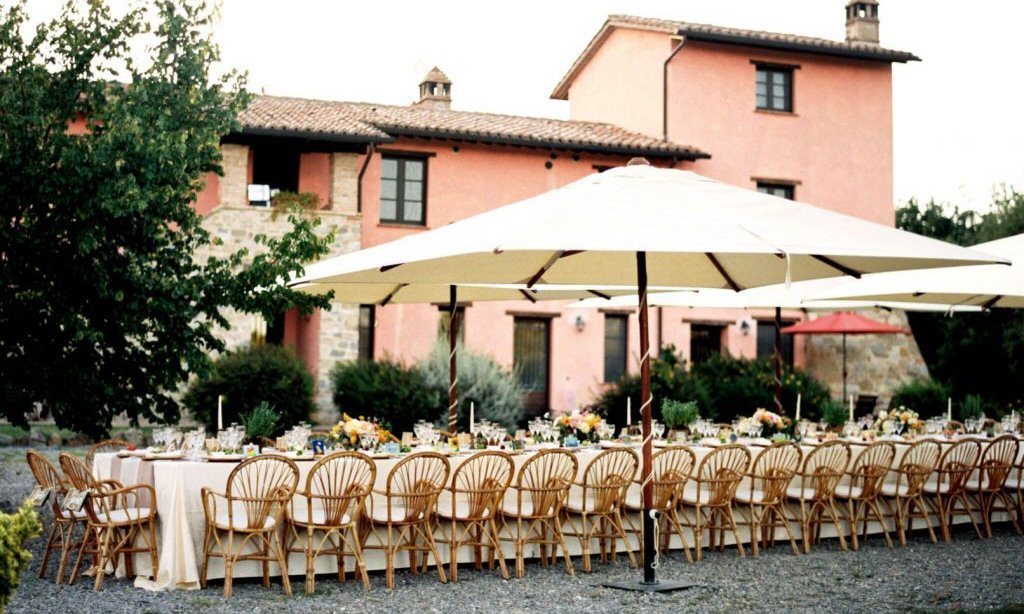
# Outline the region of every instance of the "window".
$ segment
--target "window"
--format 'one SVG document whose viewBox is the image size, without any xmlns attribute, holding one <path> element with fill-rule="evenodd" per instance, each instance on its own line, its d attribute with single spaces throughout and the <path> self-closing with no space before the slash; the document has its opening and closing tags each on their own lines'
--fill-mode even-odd
<svg viewBox="0 0 1024 614">
<path fill-rule="evenodd" d="M 540 415 L 549 409 L 548 388 L 550 340 L 550 321 L 546 319 L 515 317 L 514 324 L 513 368 L 517 380 L 523 391 L 524 405 L 528 415 Z"/>
<path fill-rule="evenodd" d="M 697 364 L 705 362 L 712 357 L 721 354 L 721 343 L 724 326 L 711 324 L 695 324 L 690 325 L 690 358 L 691 364 Z"/>
<path fill-rule="evenodd" d="M 757 321 L 757 358 L 762 359 L 766 358 L 770 359 L 774 356 L 775 338 L 775 331 L 774 320 L 767 319 Z M 781 350 L 783 362 L 792 366 L 794 361 L 793 336 L 784 334 L 783 333 L 782 338 Z M 793 324 L 791 321 L 782 321 L 783 327 Z"/>
<path fill-rule="evenodd" d="M 359 312 L 358 335 L 358 359 L 362 361 L 372 361 L 374 357 L 375 333 L 375 305 L 359 305 Z"/>
<path fill-rule="evenodd" d="M 439 306 L 440 315 L 438 323 L 438 337 L 447 343 L 450 326 L 450 308 L 447 306 Z M 457 341 L 464 344 L 465 330 L 465 307 L 461 306 L 456 306 L 457 319 Z"/>
<path fill-rule="evenodd" d="M 425 225 L 426 167 L 426 160 L 422 158 L 383 156 L 380 207 L 380 222 L 416 225 Z"/>
<path fill-rule="evenodd" d="M 618 382 L 626 372 L 627 352 L 627 330 L 628 316 L 621 315 L 605 314 L 604 361 L 604 382 Z"/>
<path fill-rule="evenodd" d="M 784 68 L 761 66 L 756 66 L 756 108 L 762 110 L 792 112 L 792 83 L 793 71 L 789 68 Z"/>
<path fill-rule="evenodd" d="M 767 194 L 784 198 L 791 200 L 795 200 L 795 186 L 791 184 L 761 182 L 757 182 L 757 191 Z"/>
<path fill-rule="evenodd" d="M 293 147 L 277 144 L 254 145 L 251 149 L 252 161 L 252 184 L 269 186 L 271 199 L 275 193 L 281 191 L 298 192 L 300 154 L 299 150 Z M 268 206 L 270 202 L 262 199 L 250 201 L 252 206 Z"/>
</svg>

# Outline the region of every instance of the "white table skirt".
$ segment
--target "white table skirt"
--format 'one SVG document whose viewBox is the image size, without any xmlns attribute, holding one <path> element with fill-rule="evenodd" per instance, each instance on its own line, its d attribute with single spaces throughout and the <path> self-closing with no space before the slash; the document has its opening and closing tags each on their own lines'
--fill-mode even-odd
<svg viewBox="0 0 1024 614">
<path fill-rule="evenodd" d="M 237 463 L 217 462 L 198 463 L 180 460 L 162 460 L 148 461 L 137 458 L 119 458 L 113 453 L 102 453 L 95 456 L 94 469 L 99 479 L 114 478 L 127 485 L 142 482 L 152 484 L 156 490 L 160 543 L 158 577 L 150 581 L 151 570 L 148 555 L 136 555 L 137 586 L 151 590 L 183 588 L 190 589 L 198 588 L 205 520 L 200 493 L 204 486 L 223 493 L 228 477 Z M 389 472 L 400 459 L 378 459 L 375 489 L 383 490 Z M 262 576 L 260 563 L 249 561 L 235 565 L 235 578 Z M 371 570 L 385 569 L 385 558 L 380 550 L 368 550 L 363 553 L 367 568 Z M 318 573 L 337 573 L 335 557 L 317 558 L 316 569 Z M 304 574 L 305 566 L 303 555 L 296 553 L 288 560 L 291 574 Z M 599 451 L 590 449 L 578 452 L 580 479 L 585 468 Z M 215 558 L 210 561 L 208 579 L 223 578 L 223 560 Z M 313 462 L 299 460 L 297 464 L 300 470 L 299 488 L 303 487 Z M 698 464 L 713 448 L 703 446 L 692 446 Z M 571 555 L 580 555 L 581 549 L 576 537 L 566 537 Z M 896 468 L 910 445 L 897 442 Z M 449 457 L 452 473 L 469 455 Z M 459 552 L 459 561 L 473 561 L 473 550 L 466 548 Z M 618 552 L 638 549 L 631 535 L 628 544 L 619 543 Z M 525 454 L 513 457 L 517 472 L 531 454 Z M 750 542 L 747 531 L 738 515 L 740 540 Z M 837 534 L 830 524 L 822 527 L 822 537 L 833 537 Z M 851 467 L 866 444 L 854 444 Z M 505 542 L 505 557 L 514 558 L 513 544 Z M 447 545 L 439 544 L 442 562 L 448 562 Z M 528 548 L 525 553 L 528 558 L 540 556 L 537 548 Z M 869 533 L 881 532 L 881 528 L 876 522 L 869 525 Z M 813 444 L 801 447 L 805 456 L 813 450 Z M 396 566 L 406 566 L 407 557 L 396 559 Z M 278 565 L 271 563 L 271 575 L 279 575 Z M 751 455 L 755 457 L 761 448 L 751 446 Z M 799 525 L 793 524 L 793 531 L 799 540 Z M 682 545 L 674 538 L 671 548 L 678 548 Z M 896 481 L 894 472 L 887 476 L 887 481 Z M 726 535 L 726 544 L 734 543 L 732 536 Z M 355 569 L 354 564 L 346 563 L 346 569 Z M 956 522 L 967 522 L 966 518 L 959 517 Z M 632 520 L 639 527 L 638 515 Z M 692 535 L 688 535 L 688 543 L 693 544 Z M 443 521 L 440 529 L 448 531 Z M 778 538 L 785 538 L 780 530 Z M 923 521 L 914 525 L 923 527 Z"/>
</svg>

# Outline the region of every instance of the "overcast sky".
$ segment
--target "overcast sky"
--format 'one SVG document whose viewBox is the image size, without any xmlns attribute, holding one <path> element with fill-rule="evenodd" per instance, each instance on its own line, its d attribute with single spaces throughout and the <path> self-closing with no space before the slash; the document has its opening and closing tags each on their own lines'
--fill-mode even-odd
<svg viewBox="0 0 1024 614">
<path fill-rule="evenodd" d="M 549 100 L 550 91 L 611 12 L 843 39 L 845 0 L 518 0 L 514 2 L 427 1 L 224 0 L 218 35 L 225 64 L 249 71 L 251 90 L 272 94 L 402 104 L 413 102 L 420 78 L 436 63 L 453 81 L 453 109 L 566 118 L 568 102 Z M 1024 189 L 1024 69 L 1020 66 L 1024 56 L 1024 1 L 880 0 L 882 45 L 916 53 L 924 62 L 894 66 L 895 192 L 898 203 L 912 196 L 935 198 L 975 208 L 986 207 L 994 185 L 1008 183 Z M 30 14 L 40 19 L 53 15 L 62 0 L 28 0 Z"/>
</svg>

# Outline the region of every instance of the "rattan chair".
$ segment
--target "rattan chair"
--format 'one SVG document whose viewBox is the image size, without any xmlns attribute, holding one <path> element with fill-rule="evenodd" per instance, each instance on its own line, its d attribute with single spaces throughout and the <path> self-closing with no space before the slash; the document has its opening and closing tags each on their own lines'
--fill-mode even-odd
<svg viewBox="0 0 1024 614">
<path fill-rule="evenodd" d="M 782 443 L 761 450 L 755 458 L 751 467 L 749 485 L 742 485 L 738 488 L 734 497 L 734 502 L 746 508 L 746 524 L 748 525 L 754 557 L 759 556 L 759 541 L 764 548 L 775 543 L 776 528 L 783 528 L 790 542 L 794 554 L 800 553 L 786 514 L 787 490 L 802 462 L 802 451 L 795 443 Z"/>
<path fill-rule="evenodd" d="M 411 572 L 416 573 L 419 551 L 433 556 L 441 582 L 447 582 L 447 577 L 433 535 L 433 520 L 439 495 L 447 484 L 451 466 L 444 456 L 435 452 L 422 452 L 408 456 L 393 467 L 387 478 L 385 491 L 374 490 L 368 500 L 370 510 L 362 534 L 364 550 L 371 549 L 383 550 L 386 558 L 386 584 L 389 589 L 394 587 L 395 556 L 401 549 L 409 553 Z M 377 527 L 384 529 L 384 538 L 372 529 Z"/>
<path fill-rule="evenodd" d="M 544 450 L 537 453 L 520 468 L 513 486 L 509 488 L 502 504 L 501 515 L 501 540 L 514 542 L 516 561 L 516 578 L 523 578 L 525 571 L 524 559 L 526 544 L 537 544 L 541 550 L 541 563 L 547 565 L 547 548 L 551 546 L 552 558 L 557 557 L 557 549 L 561 547 L 568 574 L 575 575 L 562 529 L 561 516 L 569 491 L 578 471 L 578 461 L 574 455 L 564 450 Z"/>
<path fill-rule="evenodd" d="M 993 440 L 985 449 L 978 467 L 978 476 L 967 481 L 966 492 L 973 497 L 973 510 L 978 512 L 984 523 L 985 533 L 988 538 L 992 538 L 991 519 L 997 503 L 1009 514 L 1011 522 L 1017 534 L 1021 534 L 1021 528 L 1016 517 L 1015 506 L 1004 488 L 1016 462 L 1020 445 L 1015 435 L 1003 435 Z"/>
<path fill-rule="evenodd" d="M 376 465 L 368 456 L 359 452 L 338 452 L 317 460 L 306 477 L 304 488 L 296 493 L 286 508 L 285 527 L 286 553 L 303 553 L 306 564 L 306 593 L 315 592 L 315 561 L 320 556 L 335 556 L 339 581 L 345 582 L 345 556 L 354 557 L 356 570 L 367 590 L 370 586 L 357 527 L 366 498 L 372 490 L 376 475 Z M 303 537 L 301 547 L 295 545 Z"/>
<path fill-rule="evenodd" d="M 88 450 L 86 454 L 85 463 L 91 472 L 95 469 L 93 463 L 96 453 L 113 452 L 119 451 L 129 445 L 127 441 L 119 439 L 106 439 L 98 442 L 92 445 Z"/>
<path fill-rule="evenodd" d="M 119 557 L 123 556 L 126 573 L 129 577 L 134 576 L 134 554 L 144 552 L 151 556 L 151 577 L 155 579 L 158 571 L 156 532 L 156 508 L 142 506 L 141 501 L 155 501 L 155 490 L 151 484 L 138 484 L 125 487 L 113 480 L 96 480 L 87 466 L 79 459 L 67 453 L 61 453 L 59 460 L 62 470 L 74 489 L 89 492 L 84 504 L 88 523 L 87 534 L 83 537 L 69 583 L 74 585 L 79 574 L 83 554 L 88 551 L 94 555 L 94 590 L 101 590 L 109 564 L 116 568 Z M 138 540 L 144 541 L 145 546 L 135 546 Z"/>
<path fill-rule="evenodd" d="M 201 495 L 205 518 L 205 535 L 203 545 L 203 560 L 200 581 L 202 587 L 206 588 L 209 558 L 221 558 L 224 562 L 224 598 L 231 597 L 234 566 L 241 561 L 253 560 L 262 562 L 263 586 L 270 587 L 270 562 L 274 561 L 281 567 L 283 591 L 291 596 L 284 545 L 280 531 L 286 507 L 296 491 L 300 472 L 293 461 L 283 456 L 265 455 L 245 460 L 235 467 L 229 475 L 224 493 L 219 493 L 209 488 L 202 488 Z"/>
<path fill-rule="evenodd" d="M 48 502 L 53 515 L 53 522 L 46 543 L 38 574 L 38 578 L 44 578 L 51 554 L 59 550 L 58 570 L 54 581 L 59 584 L 63 579 L 68 560 L 72 552 L 82 544 L 75 541 L 76 529 L 82 529 L 78 532 L 83 540 L 87 529 L 87 514 L 84 509 L 73 512 L 63 509 L 62 500 L 67 491 L 69 483 L 63 479 L 57 467 L 40 453 L 30 449 L 26 453 L 26 460 L 38 486 L 48 492 Z"/>
<path fill-rule="evenodd" d="M 706 528 L 709 532 L 709 548 L 714 549 L 717 537 L 720 548 L 724 548 L 724 535 L 727 530 L 732 532 L 740 556 L 745 556 L 745 551 L 737 530 L 732 504 L 736 491 L 749 468 L 751 457 L 749 450 L 743 445 L 731 444 L 716 448 L 701 460 L 694 477 L 686 483 L 680 496 L 680 507 L 683 519 L 682 524 L 692 529 L 696 546 L 696 561 L 703 559 L 703 535 Z M 693 508 L 692 516 L 686 513 L 686 507 Z"/>
<path fill-rule="evenodd" d="M 840 484 L 837 488 L 835 494 L 838 499 L 846 501 L 846 505 L 839 508 L 840 516 L 844 515 L 849 527 L 851 546 L 854 551 L 859 550 L 860 540 L 866 540 L 871 515 L 878 521 L 889 549 L 894 547 L 879 502 L 882 484 L 893 466 L 896 453 L 895 445 L 887 441 L 877 441 L 864 448 L 856 459 L 852 469 L 848 472 L 849 482 Z M 862 526 L 858 532 L 858 522 Z"/>
<path fill-rule="evenodd" d="M 836 491 L 849 465 L 852 453 L 849 444 L 843 441 L 834 440 L 822 443 L 815 447 L 804 459 L 802 468 L 794 482 L 787 490 L 788 498 L 798 502 L 798 522 L 800 523 L 805 553 L 809 553 L 812 545 L 820 540 L 821 528 L 824 523 L 831 521 L 839 539 L 841 550 L 846 550 L 846 543 L 842 523 L 836 505 Z"/>
<path fill-rule="evenodd" d="M 915 518 L 923 519 L 933 542 L 937 542 L 924 493 L 924 487 L 937 467 L 941 452 L 941 446 L 936 440 L 923 439 L 910 446 L 904 454 L 896 471 L 897 477 L 896 482 L 884 482 L 881 490 L 886 510 L 886 516 L 894 521 L 900 545 L 905 547 L 908 533 L 913 530 L 913 522 Z"/>
<path fill-rule="evenodd" d="M 581 481 L 571 486 L 565 510 L 568 520 L 564 534 L 576 537 L 581 547 L 584 572 L 591 573 L 591 542 L 596 539 L 599 543 L 601 561 L 606 562 L 609 551 L 614 554 L 616 540 L 621 539 L 625 545 L 627 539 L 622 520 L 622 509 L 628 488 L 635 478 L 640 461 L 634 451 L 624 448 L 606 450 L 597 454 L 584 469 Z M 636 559 L 631 549 L 626 549 L 632 566 L 636 568 Z"/>
<path fill-rule="evenodd" d="M 663 541 L 661 551 L 667 554 L 671 544 L 671 535 L 678 534 L 687 560 L 692 562 L 691 552 L 677 512 L 681 494 L 696 464 L 695 455 L 689 447 L 681 446 L 670 446 L 656 452 L 652 457 L 652 509 L 659 512 L 659 532 Z M 628 489 L 624 505 L 626 511 L 638 514 L 644 510 L 643 502 L 642 483 L 637 481 Z M 642 529 L 632 521 L 631 514 L 624 516 L 627 533 L 635 534 L 637 538 L 637 549 L 643 552 Z"/>
<path fill-rule="evenodd" d="M 438 516 L 449 522 L 448 532 L 441 534 L 437 541 L 448 545 L 450 571 L 449 578 L 454 583 L 458 578 L 458 555 L 461 547 L 473 547 L 476 570 L 482 569 L 482 551 L 485 547 L 488 552 L 488 564 L 493 570 L 493 561 L 497 558 L 503 578 L 507 580 L 509 576 L 504 557 L 500 555 L 501 547 L 497 520 L 506 491 L 510 485 L 515 472 L 513 460 L 508 454 L 496 451 L 482 451 L 473 455 L 455 469 L 451 485 L 442 491 L 438 504 Z"/>
<path fill-rule="evenodd" d="M 952 420 L 948 420 L 945 425 L 946 429 L 953 432 L 962 434 L 966 432 L 965 425 L 960 421 Z"/>
<path fill-rule="evenodd" d="M 924 486 L 924 492 L 933 498 L 932 502 L 939 518 L 940 529 L 944 541 L 950 541 L 951 537 L 950 527 L 956 515 L 968 516 L 979 538 L 982 538 L 982 533 L 973 515 L 967 493 L 967 483 L 977 467 L 981 454 L 981 444 L 975 439 L 966 439 L 953 444 L 942 453 L 933 479 L 929 479 Z"/>
</svg>

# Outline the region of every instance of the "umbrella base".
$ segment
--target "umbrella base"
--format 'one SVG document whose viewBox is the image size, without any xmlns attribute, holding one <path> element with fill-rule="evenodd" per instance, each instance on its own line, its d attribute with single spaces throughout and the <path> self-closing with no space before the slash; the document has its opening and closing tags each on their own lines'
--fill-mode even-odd
<svg viewBox="0 0 1024 614">
<path fill-rule="evenodd" d="M 689 589 L 699 587 L 700 585 L 686 582 L 657 580 L 651 583 L 647 583 L 641 580 L 634 581 L 613 582 L 600 584 L 602 587 L 622 590 L 653 593 L 663 593 Z"/>
</svg>

